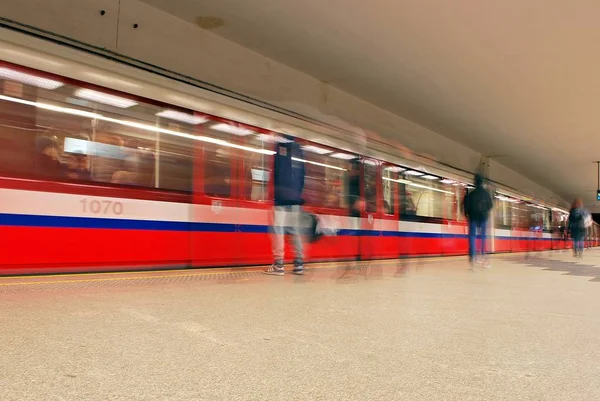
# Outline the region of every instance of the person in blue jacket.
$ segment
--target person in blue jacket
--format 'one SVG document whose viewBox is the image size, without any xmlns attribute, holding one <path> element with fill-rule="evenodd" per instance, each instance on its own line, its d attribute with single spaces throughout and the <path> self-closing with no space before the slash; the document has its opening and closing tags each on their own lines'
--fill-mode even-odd
<svg viewBox="0 0 600 401">
<path fill-rule="evenodd" d="M 574 256 L 581 258 L 583 253 L 585 235 L 586 231 L 586 220 L 588 213 L 584 208 L 581 199 L 575 199 L 571 207 L 569 214 L 567 227 L 570 235 L 573 240 L 573 245 Z"/>
<path fill-rule="evenodd" d="M 492 198 L 484 186 L 484 179 L 480 174 L 476 174 L 474 181 L 475 188 L 466 195 L 463 202 L 464 213 L 468 220 L 469 258 L 471 265 L 471 269 L 473 269 L 473 264 L 477 261 L 476 256 L 479 253 L 481 258 L 484 258 L 486 254 L 486 236 L 487 224 L 490 212 L 493 207 Z M 480 231 L 481 245 L 480 252 L 477 253 L 476 244 L 477 231 Z M 482 259 L 485 268 L 490 268 L 488 260 Z"/>
<path fill-rule="evenodd" d="M 303 262 L 303 243 L 301 230 L 302 214 L 301 206 L 304 202 L 302 196 L 305 178 L 305 169 L 302 148 L 295 142 L 293 137 L 285 135 L 276 146 L 276 153 L 274 157 L 274 169 L 273 173 L 274 185 L 274 213 L 272 243 L 274 261 L 272 266 L 265 271 L 266 274 L 277 275 L 284 275 L 285 237 L 286 230 L 293 238 L 295 253 L 294 266 L 292 273 L 300 275 L 304 273 Z"/>
</svg>

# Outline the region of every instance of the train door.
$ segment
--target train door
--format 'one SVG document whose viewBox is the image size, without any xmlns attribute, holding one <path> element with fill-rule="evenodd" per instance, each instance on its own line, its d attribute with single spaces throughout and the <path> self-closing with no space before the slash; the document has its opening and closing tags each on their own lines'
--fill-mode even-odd
<svg viewBox="0 0 600 401">
<path fill-rule="evenodd" d="M 381 220 L 378 211 L 379 188 L 378 171 L 379 169 L 378 162 L 372 159 L 363 159 L 363 166 L 362 194 L 365 201 L 365 206 L 361 213 L 360 226 L 360 252 L 362 260 L 381 258 L 381 240 L 382 233 Z"/>
<path fill-rule="evenodd" d="M 400 256 L 399 249 L 400 245 L 399 228 L 399 186 L 398 173 L 402 168 L 388 164 L 381 164 L 380 206 L 380 219 L 376 220 L 376 229 L 380 230 L 379 241 L 377 250 L 380 257 L 388 259 L 397 258 Z"/>
<path fill-rule="evenodd" d="M 215 266 L 238 265 L 243 261 L 243 254 L 240 250 L 239 236 L 240 224 L 244 211 L 238 207 L 238 185 L 239 153 L 242 151 L 230 145 L 236 142 L 233 134 L 222 133 L 214 128 L 218 124 L 214 124 L 201 133 L 215 138 L 217 143 L 199 142 L 194 163 L 194 188 L 192 216 L 191 254 L 193 266 Z"/>
<path fill-rule="evenodd" d="M 464 200 L 464 190 L 459 184 L 452 180 L 447 179 L 443 179 L 439 182 L 444 185 L 439 189 L 444 191 L 444 196 L 442 206 L 442 210 L 444 222 L 441 227 L 442 240 L 441 245 L 441 253 L 451 255 L 464 254 L 468 252 L 468 225 L 462 211 L 462 203 Z"/>
<path fill-rule="evenodd" d="M 239 180 L 237 184 L 238 202 L 236 221 L 238 251 L 243 255 L 245 264 L 268 264 L 272 262 L 272 251 L 270 231 L 273 217 L 273 184 L 272 176 L 274 156 L 268 152 L 273 151 L 274 145 L 269 135 L 246 135 L 244 143 L 248 149 L 256 149 L 260 151 L 251 151 L 245 150 L 241 152 L 238 167 Z M 291 257 L 293 253 L 285 252 Z"/>
</svg>

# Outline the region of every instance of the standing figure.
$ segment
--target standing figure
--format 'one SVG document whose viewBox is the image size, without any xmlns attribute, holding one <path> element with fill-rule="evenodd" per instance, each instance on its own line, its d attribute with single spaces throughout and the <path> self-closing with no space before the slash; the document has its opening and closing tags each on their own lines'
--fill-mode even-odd
<svg viewBox="0 0 600 401">
<path fill-rule="evenodd" d="M 584 245 L 584 241 L 586 232 L 586 219 L 588 214 L 583 206 L 583 202 L 579 199 L 575 199 L 571 207 L 569 215 L 567 227 L 570 235 L 573 240 L 574 257 L 582 257 Z"/>
<path fill-rule="evenodd" d="M 483 178 L 480 174 L 476 174 L 474 181 L 475 188 L 466 195 L 463 202 L 464 213 L 468 220 L 469 226 L 469 258 L 472 271 L 476 262 L 481 261 L 486 268 L 490 267 L 489 262 L 485 259 L 486 249 L 486 231 L 489 214 L 493 206 L 492 198 L 483 185 Z M 481 259 L 477 259 L 476 240 L 478 230 L 480 231 L 481 245 L 480 253 Z"/>
<path fill-rule="evenodd" d="M 292 273 L 302 275 L 304 271 L 303 266 L 302 213 L 301 206 L 304 202 L 302 198 L 302 193 L 304 188 L 305 172 L 303 153 L 299 145 L 294 141 L 293 137 L 285 136 L 277 145 L 274 163 L 274 210 L 272 244 L 274 263 L 264 272 L 267 274 L 284 276 L 285 234 L 289 233 L 293 238 L 295 252 L 294 267 Z"/>
</svg>

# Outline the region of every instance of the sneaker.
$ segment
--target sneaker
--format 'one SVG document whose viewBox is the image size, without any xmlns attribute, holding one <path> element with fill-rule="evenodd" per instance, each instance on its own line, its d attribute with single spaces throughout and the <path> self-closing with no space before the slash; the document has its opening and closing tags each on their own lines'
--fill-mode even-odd
<svg viewBox="0 0 600 401">
<path fill-rule="evenodd" d="M 270 275 L 274 275 L 283 276 L 284 274 L 284 267 L 282 266 L 273 265 L 264 271 L 264 274 Z"/>
<path fill-rule="evenodd" d="M 303 265 L 295 265 L 293 271 L 292 269 L 292 273 L 298 275 L 302 275 L 304 274 L 304 270 Z"/>
</svg>

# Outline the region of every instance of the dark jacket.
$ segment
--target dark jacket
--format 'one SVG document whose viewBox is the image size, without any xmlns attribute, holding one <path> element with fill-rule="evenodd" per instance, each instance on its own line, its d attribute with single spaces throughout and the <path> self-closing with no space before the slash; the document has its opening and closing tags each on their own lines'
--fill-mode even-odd
<svg viewBox="0 0 600 401">
<path fill-rule="evenodd" d="M 467 194 L 464 199 L 463 205 L 465 216 L 471 221 L 475 221 L 482 222 L 487 220 L 489 216 L 489 213 L 493 206 L 492 200 L 490 195 L 482 185 L 478 185 L 475 189 Z"/>
<path fill-rule="evenodd" d="M 274 163 L 274 186 L 275 190 L 274 199 L 275 205 L 279 206 L 298 205 L 303 204 L 302 193 L 304 188 L 305 174 L 304 161 L 292 160 L 292 158 L 303 160 L 303 153 L 299 145 L 295 141 L 278 143 L 277 146 Z"/>
<path fill-rule="evenodd" d="M 582 239 L 585 235 L 586 230 L 585 227 L 585 223 L 586 211 L 582 208 L 572 208 L 569 213 L 568 224 L 567 226 L 569 231 L 572 238 L 577 239 Z"/>
</svg>

